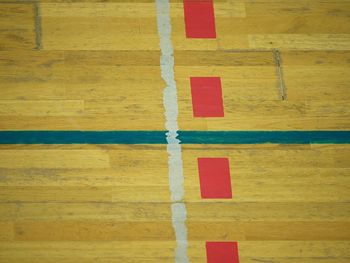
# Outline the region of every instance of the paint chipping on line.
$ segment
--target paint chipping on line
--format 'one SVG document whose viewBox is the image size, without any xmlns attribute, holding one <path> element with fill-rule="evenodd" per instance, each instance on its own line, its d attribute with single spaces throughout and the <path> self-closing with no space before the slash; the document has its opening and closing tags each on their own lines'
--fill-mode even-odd
<svg viewBox="0 0 350 263">
<path fill-rule="evenodd" d="M 172 205 L 171 204 L 172 215 L 172 222 L 175 233 L 177 247 L 175 253 L 175 263 L 188 263 L 189 261 L 187 253 L 188 244 L 187 237 L 186 216 L 186 208 L 183 202 L 184 193 L 183 180 L 184 182 L 182 156 L 180 141 L 177 137 L 178 135 L 178 125 L 177 120 L 178 114 L 177 89 L 174 74 L 174 63 L 173 48 L 171 40 L 171 27 L 169 9 L 170 9 L 169 0 L 156 0 L 157 10 L 157 23 L 160 40 L 161 59 L 160 57 L 161 77 L 165 82 L 166 86 L 163 92 L 163 101 L 165 112 L 165 126 L 167 130 L 166 136 L 167 142 L 169 183 Z"/>
</svg>

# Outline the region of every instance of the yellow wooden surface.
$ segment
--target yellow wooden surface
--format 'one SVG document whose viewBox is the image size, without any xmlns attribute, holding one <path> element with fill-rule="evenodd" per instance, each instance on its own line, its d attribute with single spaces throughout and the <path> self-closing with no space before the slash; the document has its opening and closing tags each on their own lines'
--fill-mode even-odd
<svg viewBox="0 0 350 263">
<path fill-rule="evenodd" d="M 32 4 L 28 4 L 24 3 L 23 4 L 11 3 L 1 3 L 6 1 L 0 1 L 0 14 L 1 12 L 0 21 L 0 51 L 13 50 L 31 50 L 35 48 L 34 14 L 34 9 Z"/>
<path fill-rule="evenodd" d="M 216 15 L 216 19 L 217 39 L 204 41 L 196 39 L 186 39 L 183 18 L 178 15 L 177 8 L 174 8 L 172 12 L 173 24 L 173 38 L 176 49 L 214 50 L 257 49 L 271 49 L 276 48 L 284 50 L 350 50 L 350 20 L 348 16 L 350 9 L 350 5 L 348 1 L 337 0 L 331 1 L 307 0 L 303 0 L 292 2 L 288 0 L 223 0 L 221 1 L 215 1 Z M 180 3 L 174 3 L 174 6 L 181 5 Z"/>
<path fill-rule="evenodd" d="M 215 5 L 218 36 L 216 40 L 185 39 L 182 5 L 181 1 L 175 1 L 171 4 L 175 63 L 175 70 L 179 96 L 179 126 L 185 130 L 345 130 L 350 128 L 348 112 L 349 96 L 349 43 L 336 40 L 336 44 L 344 44 L 340 49 L 328 43 L 329 48 L 306 47 L 312 38 L 321 46 L 325 37 L 312 34 L 330 34 L 342 36 L 349 32 L 349 19 L 350 5 L 343 1 L 324 2 L 312 1 L 299 1 L 295 4 L 288 1 L 271 1 L 267 4 L 263 1 L 217 1 Z M 0 129 L 8 130 L 164 130 L 162 96 L 163 83 L 160 77 L 159 58 L 159 39 L 157 30 L 155 5 L 153 1 L 126 2 L 114 1 L 105 3 L 83 2 L 73 3 L 44 1 L 40 6 L 42 51 L 35 51 L 33 9 L 31 4 L 3 3 L 0 7 L 6 15 L 0 21 L 3 32 L 23 33 L 29 31 L 33 34 L 25 36 L 20 43 L 33 42 L 30 48 L 11 42 L 16 38 L 8 33 L 3 39 L 0 67 L 2 88 L 0 92 Z M 189 83 L 189 76 L 220 76 L 222 80 L 225 111 L 225 118 L 193 119 Z M 233 37 L 245 42 L 252 38 L 273 38 L 284 41 L 280 33 L 294 40 L 284 48 L 274 44 L 270 47 L 258 47 L 261 52 L 250 52 L 257 47 L 248 45 L 227 47 L 218 45 L 212 48 L 213 43 L 224 42 L 234 45 Z M 282 69 L 287 101 L 281 101 L 276 62 L 272 48 L 281 48 Z M 9 25 L 18 27 L 22 25 L 30 29 L 9 29 Z M 24 23 L 25 19 L 30 19 L 31 23 Z M 144 121 L 145 114 L 150 121 Z"/>
<path fill-rule="evenodd" d="M 101 146 L 97 145 L 85 146 L 54 145 L 12 146 L 5 145 L 0 147 L 0 173 L 0 216 L 1 226 L 0 258 L 5 262 L 34 262 L 38 257 L 40 262 L 70 262 L 83 260 L 89 262 L 110 262 L 116 259 L 128 262 L 173 262 L 174 236 L 171 224 L 170 198 L 168 182 L 166 149 L 164 145 L 124 146 Z M 252 262 L 256 259 L 289 262 L 301 261 L 306 262 L 346 262 L 349 256 L 350 239 L 349 204 L 349 145 L 300 145 L 288 146 L 266 145 L 236 146 L 188 145 L 183 147 L 185 186 L 185 200 L 188 212 L 187 222 L 190 245 L 189 254 L 193 262 L 205 262 L 205 240 L 238 240 L 242 262 Z M 232 186 L 234 198 L 230 200 L 201 200 L 196 158 L 209 157 L 228 157 L 230 161 Z"/>
<path fill-rule="evenodd" d="M 175 67 L 179 107 L 179 127 L 184 130 L 349 130 L 350 73 L 350 2 L 339 0 L 330 1 L 312 0 L 223 0 L 215 1 L 217 40 L 185 39 L 182 0 L 173 0 L 171 6 Z M 80 1 L 40 0 L 41 36 L 41 49 L 37 51 L 34 4 L 28 1 L 0 0 L 0 130 L 164 130 L 163 87 L 159 64 L 160 53 L 154 1 L 90 0 Z M 120 262 L 127 263 L 174 262 L 175 237 L 172 229 L 166 145 L 87 145 L 1 145 L 0 150 L 0 263 L 27 263 Z M 185 145 L 183 151 L 190 262 L 205 262 L 205 241 L 239 241 L 240 263 L 272 262 L 277 263 L 348 263 L 350 259 L 349 157 L 350 147 L 346 145 L 204 145 Z M 201 200 L 196 162 L 197 157 L 229 157 L 234 198 L 230 200 Z M 225 111 L 225 118 L 193 119 L 189 83 L 189 76 L 221 76 Z M 282 75 L 287 99 L 282 101 L 280 97 L 280 81 L 274 49 L 280 49 Z"/>
<path fill-rule="evenodd" d="M 129 52 L 123 51 L 104 52 L 100 51 L 24 51 L 16 52 L 3 52 L 0 70 L 3 87 L 0 90 L 0 129 L 5 130 L 164 130 L 164 111 L 162 101 L 162 94 L 163 84 L 160 76 L 159 59 L 159 51 L 150 52 L 146 51 Z M 146 115 L 149 121 L 144 121 Z"/>
</svg>

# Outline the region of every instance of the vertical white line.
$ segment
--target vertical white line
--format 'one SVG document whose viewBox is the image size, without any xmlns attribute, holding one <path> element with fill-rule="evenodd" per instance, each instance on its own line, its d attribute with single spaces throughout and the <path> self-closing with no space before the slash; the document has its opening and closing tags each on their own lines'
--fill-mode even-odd
<svg viewBox="0 0 350 263">
<path fill-rule="evenodd" d="M 157 22 L 160 41 L 161 59 L 160 57 L 161 77 L 165 81 L 166 86 L 163 92 L 163 102 L 165 110 L 165 126 L 167 130 L 166 136 L 167 142 L 167 146 L 169 171 L 169 184 L 171 195 L 172 222 L 175 233 L 176 241 L 177 245 L 175 255 L 175 263 L 188 263 L 189 261 L 187 253 L 188 244 L 187 235 L 187 228 L 185 223 L 187 214 L 185 205 L 183 201 L 184 193 L 184 188 L 183 183 L 184 179 L 183 174 L 183 168 L 181 147 L 179 138 L 177 140 L 178 132 L 178 125 L 177 120 L 178 114 L 177 89 L 174 74 L 174 65 L 173 48 L 171 40 L 171 28 L 169 8 L 169 0 L 156 0 L 157 12 Z"/>
</svg>

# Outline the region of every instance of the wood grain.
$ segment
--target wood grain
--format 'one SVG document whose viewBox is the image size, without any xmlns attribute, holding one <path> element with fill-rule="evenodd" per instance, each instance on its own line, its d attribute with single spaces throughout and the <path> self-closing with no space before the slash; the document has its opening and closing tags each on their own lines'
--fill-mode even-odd
<svg viewBox="0 0 350 263">
<path fill-rule="evenodd" d="M 186 39 L 182 0 L 172 0 L 171 5 L 171 19 L 179 109 L 178 121 L 181 130 L 349 130 L 350 74 L 350 2 L 341 0 L 328 1 L 314 0 L 215 0 L 217 39 Z M 86 0 L 80 1 L 40 0 L 41 49 L 37 51 L 34 1 L 0 0 L 0 130 L 164 130 L 163 90 L 165 85 L 161 78 L 159 39 L 157 28 L 155 1 L 151 0 Z M 175 238 L 172 227 L 168 172 L 168 158 L 165 145 L 0 145 L 0 263 L 105 263 L 114 262 L 133 263 L 174 262 Z M 206 262 L 205 241 L 239 241 L 240 263 L 270 262 L 275 263 L 348 263 L 350 259 L 350 193 L 350 145 L 267 145 L 187 145 L 183 147 L 184 174 L 190 261 L 195 263 Z M 197 157 L 229 157 L 233 190 L 233 200 L 201 200 L 197 167 Z M 225 118 L 193 118 L 189 80 L 191 76 L 221 76 L 225 113 Z M 285 85 L 286 101 L 280 98 L 280 77 Z M 280 70 L 274 56 L 277 49 L 280 54 Z"/>
</svg>

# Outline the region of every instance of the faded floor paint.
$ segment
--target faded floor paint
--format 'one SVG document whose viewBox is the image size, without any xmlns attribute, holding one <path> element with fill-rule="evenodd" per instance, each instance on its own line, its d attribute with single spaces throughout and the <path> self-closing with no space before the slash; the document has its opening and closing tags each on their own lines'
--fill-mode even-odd
<svg viewBox="0 0 350 263">
<path fill-rule="evenodd" d="M 184 195 L 184 191 L 183 180 L 184 182 L 182 156 L 180 141 L 177 137 L 178 135 L 178 125 L 177 120 L 178 114 L 177 89 L 174 74 L 174 63 L 173 48 L 171 40 L 171 29 L 169 9 L 170 9 L 169 2 L 168 0 L 157 0 L 157 22 L 160 41 L 161 56 L 160 60 L 161 74 L 162 78 L 165 82 L 166 86 L 163 92 L 163 101 L 165 112 L 165 126 L 167 130 L 166 137 L 167 141 L 169 181 L 169 185 L 171 193 L 171 199 L 172 203 L 171 207 L 172 213 L 172 222 L 175 233 L 177 245 L 175 255 L 175 263 L 185 263 L 189 262 L 187 251 L 188 246 L 186 221 L 187 213 L 185 205 L 183 201 Z"/>
</svg>

